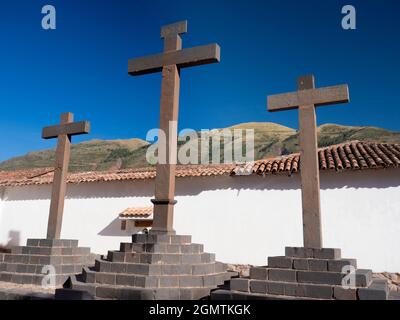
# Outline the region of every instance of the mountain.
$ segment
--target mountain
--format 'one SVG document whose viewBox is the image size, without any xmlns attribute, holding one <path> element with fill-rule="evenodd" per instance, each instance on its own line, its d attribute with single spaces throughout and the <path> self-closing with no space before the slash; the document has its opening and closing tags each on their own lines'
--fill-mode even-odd
<svg viewBox="0 0 400 320">
<path fill-rule="evenodd" d="M 150 143 L 140 139 L 131 139 L 127 140 L 93 140 L 72 145 L 70 171 L 94 171 L 140 167 L 149 166 L 145 156 Z M 235 129 L 243 130 L 254 129 L 254 154 L 256 159 L 288 154 L 298 151 L 298 131 L 275 123 L 252 122 L 239 124 L 228 128 L 215 129 L 210 132 L 215 135 L 222 132 L 233 133 Z M 353 140 L 382 142 L 383 143 L 400 143 L 400 132 L 394 132 L 375 127 L 357 127 L 332 124 L 325 124 L 318 127 L 318 142 L 320 147 Z M 49 167 L 54 166 L 54 150 L 42 150 L 44 151 L 31 152 L 23 156 L 13 158 L 0 163 L 0 170 L 10 170 Z M 232 150 L 226 150 L 220 138 L 214 138 L 217 143 L 211 144 L 212 140 L 202 137 L 201 132 L 196 132 L 197 138 L 193 139 L 187 144 L 182 137 L 178 143 L 181 153 L 189 155 L 189 148 L 208 144 L 209 156 L 220 147 L 220 160 L 224 160 L 224 151 L 232 154 Z M 243 153 L 246 148 L 243 142 Z"/>
</svg>

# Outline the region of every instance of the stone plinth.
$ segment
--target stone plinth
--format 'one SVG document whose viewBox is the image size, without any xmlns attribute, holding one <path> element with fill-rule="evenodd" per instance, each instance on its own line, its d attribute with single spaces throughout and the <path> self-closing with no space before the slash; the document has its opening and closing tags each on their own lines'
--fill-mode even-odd
<svg viewBox="0 0 400 320">
<path fill-rule="evenodd" d="M 285 251 L 285 256 L 273 257 L 268 257 L 268 266 L 251 268 L 249 277 L 232 279 L 229 284 L 229 290 L 216 290 L 211 295 L 211 300 L 249 299 L 282 300 L 301 299 L 346 300 L 386 300 L 390 297 L 386 280 L 372 280 L 372 270 L 357 269 L 357 263 L 355 259 L 341 259 L 341 250 L 328 248 L 318 249 L 287 247 Z M 347 270 L 351 270 L 350 275 Z"/>
<path fill-rule="evenodd" d="M 236 272 L 227 272 L 225 264 L 215 261 L 215 255 L 203 252 L 203 245 L 190 242 L 192 236 L 164 234 L 134 234 L 131 243 L 121 243 L 119 251 L 109 251 L 107 257 L 97 260 L 94 268 L 84 268 L 83 273 L 77 276 L 71 276 L 64 286 L 66 290 L 57 290 L 56 299 L 60 296 L 68 300 L 68 289 L 72 289 L 70 299 L 77 299 L 76 290 L 86 291 L 96 298 L 105 299 L 140 300 L 168 299 L 175 300 L 188 300 L 199 299 L 209 296 L 211 290 L 215 289 L 233 276 L 237 276 Z"/>
<path fill-rule="evenodd" d="M 57 239 L 53 240 L 47 239 L 28 239 L 26 246 L 12 247 L 11 253 L 0 256 L 0 281 L 9 282 L 27 285 L 42 285 L 45 279 L 46 286 L 55 287 L 60 287 L 67 280 L 70 275 L 76 274 L 81 272 L 83 267 L 94 264 L 94 257 L 90 253 L 90 248 L 78 247 L 78 240 L 63 240 Z M 53 272 L 54 279 L 49 278 L 49 272 Z"/>
</svg>

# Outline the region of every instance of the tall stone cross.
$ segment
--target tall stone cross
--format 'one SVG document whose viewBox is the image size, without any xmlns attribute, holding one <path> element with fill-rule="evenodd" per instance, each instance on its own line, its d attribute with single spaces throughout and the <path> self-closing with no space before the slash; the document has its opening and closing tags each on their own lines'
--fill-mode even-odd
<svg viewBox="0 0 400 320">
<path fill-rule="evenodd" d="M 187 21 L 180 22 L 168 25 L 161 28 L 161 38 L 164 39 L 164 53 L 146 57 L 131 59 L 128 63 L 128 74 L 135 76 L 158 72 L 162 72 L 162 79 L 160 105 L 160 130 L 164 132 L 167 144 L 164 149 L 160 144 L 158 153 L 163 152 L 166 156 L 166 163 L 159 163 L 156 168 L 155 197 L 152 201 L 154 205 L 154 216 L 152 232 L 167 233 L 174 233 L 173 226 L 173 209 L 176 202 L 174 199 L 175 193 L 175 170 L 177 155 L 177 128 L 180 85 L 180 70 L 183 68 L 218 62 L 220 59 L 220 47 L 215 44 L 183 49 L 181 35 L 187 32 Z"/>
<path fill-rule="evenodd" d="M 43 128 L 42 137 L 44 139 L 58 138 L 55 159 L 55 168 L 52 189 L 50 209 L 48 222 L 47 239 L 60 239 L 61 230 L 64 206 L 64 201 L 66 190 L 66 182 L 70 158 L 71 140 L 71 136 L 76 135 L 89 133 L 90 129 L 90 123 L 86 121 L 78 122 L 73 122 L 73 113 L 65 113 L 61 115 L 61 121 L 59 125 L 51 126 Z"/>
<path fill-rule="evenodd" d="M 319 106 L 334 104 L 345 103 L 349 101 L 349 93 L 347 85 L 340 85 L 315 89 L 314 75 L 300 77 L 298 80 L 298 91 L 290 93 L 273 95 L 269 96 L 267 102 L 269 111 L 276 111 L 294 109 L 299 109 L 300 170 L 301 174 L 302 198 L 303 232 L 304 247 L 313 248 L 322 248 L 323 244 L 322 237 L 321 219 L 320 198 L 320 186 L 318 152 L 317 134 L 316 115 L 315 108 Z"/>
</svg>

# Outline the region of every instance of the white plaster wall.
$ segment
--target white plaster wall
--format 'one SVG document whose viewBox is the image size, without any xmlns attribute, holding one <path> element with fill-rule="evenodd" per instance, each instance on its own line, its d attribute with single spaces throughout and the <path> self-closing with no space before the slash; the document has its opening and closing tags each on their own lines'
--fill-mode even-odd
<svg viewBox="0 0 400 320">
<path fill-rule="evenodd" d="M 290 177 L 285 176 L 215 177 L 193 178 L 178 178 L 177 183 L 177 204 L 175 210 L 175 227 L 178 234 L 191 234 L 194 242 L 204 243 L 207 251 L 216 253 L 219 261 L 265 265 L 267 256 L 284 254 L 284 246 L 302 246 L 301 198 L 299 176 Z M 400 257 L 397 253 L 400 240 L 400 169 L 374 171 L 335 173 L 322 173 L 321 178 L 321 193 L 324 242 L 325 247 L 341 247 L 344 257 L 357 258 L 361 268 L 371 268 L 375 271 L 400 272 Z M 154 180 L 141 181 L 97 183 L 69 185 L 65 206 L 62 237 L 79 239 L 82 246 L 90 246 L 93 252 L 104 253 L 110 249 L 118 249 L 120 241 L 130 241 L 129 235 L 120 229 L 120 224 L 117 218 L 119 212 L 128 207 L 149 205 L 154 192 Z M 27 238 L 42 238 L 46 235 L 50 190 L 50 186 L 7 187 L 0 205 L 0 245 L 25 244 Z"/>
</svg>

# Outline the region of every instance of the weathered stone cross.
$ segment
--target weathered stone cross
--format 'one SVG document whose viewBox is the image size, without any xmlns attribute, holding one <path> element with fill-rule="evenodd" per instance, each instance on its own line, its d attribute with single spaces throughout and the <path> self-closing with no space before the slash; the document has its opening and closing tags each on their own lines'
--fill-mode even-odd
<svg viewBox="0 0 400 320">
<path fill-rule="evenodd" d="M 195 66 L 212 63 L 219 62 L 220 58 L 220 47 L 216 44 L 201 46 L 192 48 L 182 49 L 182 41 L 180 35 L 187 32 L 187 20 L 161 27 L 161 36 L 164 40 L 164 52 L 161 54 L 129 60 L 128 67 L 129 74 L 134 76 L 158 72 L 162 71 L 162 83 L 160 105 L 160 130 L 164 132 L 167 144 L 164 149 L 160 142 L 158 153 L 163 152 L 166 156 L 166 163 L 159 163 L 156 170 L 155 193 L 155 197 L 152 201 L 154 204 L 154 218 L 152 232 L 169 233 L 174 233 L 173 226 L 173 209 L 176 202 L 174 199 L 175 193 L 175 170 L 177 154 L 177 126 L 179 103 L 180 79 L 180 69 Z"/>
<path fill-rule="evenodd" d="M 43 128 L 42 137 L 44 139 L 58 138 L 55 159 L 55 169 L 52 187 L 52 191 L 50 208 L 47 233 L 47 239 L 60 239 L 61 230 L 64 206 L 64 201 L 66 190 L 66 182 L 70 158 L 71 140 L 71 136 L 76 135 L 89 133 L 90 129 L 90 123 L 86 121 L 78 122 L 73 122 L 73 113 L 65 113 L 61 115 L 61 120 L 60 125 L 57 125 Z"/>
<path fill-rule="evenodd" d="M 268 111 L 275 111 L 286 110 L 299 108 L 299 123 L 300 159 L 302 195 L 303 231 L 304 247 L 315 248 L 322 248 L 323 244 L 322 239 L 320 202 L 320 191 L 319 168 L 316 118 L 315 107 L 332 104 L 345 103 L 349 101 L 348 85 L 340 85 L 315 89 L 314 77 L 312 76 L 303 76 L 298 79 L 298 91 L 296 92 L 268 96 Z"/>
</svg>

